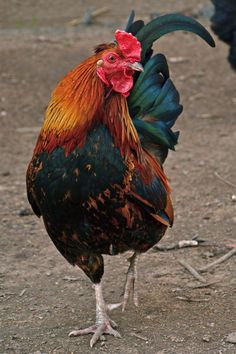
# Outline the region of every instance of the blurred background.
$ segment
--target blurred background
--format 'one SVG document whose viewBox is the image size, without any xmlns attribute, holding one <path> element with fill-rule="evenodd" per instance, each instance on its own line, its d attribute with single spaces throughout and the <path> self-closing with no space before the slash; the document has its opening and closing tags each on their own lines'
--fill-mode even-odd
<svg viewBox="0 0 236 354">
<path fill-rule="evenodd" d="M 0 270 L 0 353 L 90 353 L 87 337 L 73 339 L 66 337 L 70 330 L 92 320 L 87 317 L 87 309 L 94 307 L 93 291 L 90 284 L 80 270 L 71 268 L 58 253 L 47 236 L 41 221 L 32 214 L 27 201 L 25 189 L 25 174 L 40 129 L 51 92 L 59 80 L 70 70 L 91 54 L 94 47 L 101 43 L 113 40 L 115 30 L 124 28 L 130 11 L 134 8 L 137 17 L 147 21 L 163 13 L 178 12 L 195 18 L 210 30 L 214 7 L 211 1 L 199 0 L 92 1 L 0 0 L 0 219 L 0 255 L 1 259 Z M 193 34 L 178 32 L 161 38 L 154 49 L 166 55 L 171 71 L 171 77 L 180 93 L 184 111 L 176 124 L 181 133 L 176 152 L 171 152 L 165 166 L 172 187 L 175 210 L 175 224 L 162 241 L 163 246 L 183 240 L 199 239 L 204 241 L 196 247 L 161 252 L 157 249 L 149 251 L 140 262 L 140 307 L 137 311 L 131 306 L 124 315 L 119 309 L 114 314 L 115 321 L 119 323 L 123 340 L 110 338 L 95 347 L 96 352 L 112 353 L 169 354 L 235 353 L 234 321 L 235 291 L 235 257 L 203 275 L 208 285 L 200 287 L 178 262 L 183 258 L 198 268 L 219 258 L 235 245 L 236 223 L 236 166 L 235 159 L 236 137 L 236 75 L 228 61 L 229 46 L 214 36 L 217 45 L 214 50 Z M 112 301 L 119 301 L 120 295 L 117 283 L 123 284 L 127 267 L 126 254 L 112 258 L 106 257 L 105 297 Z"/>
</svg>

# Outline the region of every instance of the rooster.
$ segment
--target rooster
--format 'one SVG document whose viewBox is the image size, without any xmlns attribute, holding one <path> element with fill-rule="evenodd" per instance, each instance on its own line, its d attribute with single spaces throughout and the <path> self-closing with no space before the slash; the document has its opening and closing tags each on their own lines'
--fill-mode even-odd
<svg viewBox="0 0 236 354">
<path fill-rule="evenodd" d="M 170 194 L 170 188 L 162 166 L 167 156 L 168 149 L 174 150 L 179 133 L 170 130 L 182 110 L 179 100 L 179 95 L 169 76 L 168 66 L 164 55 L 158 54 L 153 56 L 152 43 L 165 34 L 177 30 L 191 31 L 197 34 L 213 47 L 214 41 L 206 29 L 194 20 L 179 14 L 163 15 L 146 24 L 142 20 L 134 21 L 134 11 L 129 18 L 126 30 L 116 30 L 115 41 L 97 46 L 93 55 L 80 64 L 63 78 L 53 92 L 27 173 L 27 189 L 29 202 L 34 212 L 38 217 L 42 216 L 47 232 L 56 247 L 69 263 L 82 269 L 94 285 L 96 300 L 96 323 L 88 328 L 72 331 L 68 336 L 78 336 L 89 333 L 93 334 L 90 344 L 91 348 L 103 334 L 109 334 L 120 338 L 116 323 L 109 317 L 107 312 L 121 304 L 106 305 L 103 297 L 101 281 L 104 271 L 103 254 L 114 255 L 130 250 L 134 251 L 127 274 L 122 309 L 126 308 L 129 297 L 133 295 L 134 304 L 138 306 L 137 281 L 137 262 L 140 255 L 155 245 L 163 236 L 167 228 L 173 224 L 173 209 Z"/>
</svg>

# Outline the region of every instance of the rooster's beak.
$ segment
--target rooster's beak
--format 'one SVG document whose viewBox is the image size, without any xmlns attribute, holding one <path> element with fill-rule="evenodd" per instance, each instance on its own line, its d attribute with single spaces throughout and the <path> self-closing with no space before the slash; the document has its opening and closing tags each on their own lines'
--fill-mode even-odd
<svg viewBox="0 0 236 354">
<path fill-rule="evenodd" d="M 144 69 L 141 63 L 137 62 L 136 62 L 129 64 L 129 66 L 132 70 L 137 71 L 143 72 L 144 70 Z"/>
</svg>

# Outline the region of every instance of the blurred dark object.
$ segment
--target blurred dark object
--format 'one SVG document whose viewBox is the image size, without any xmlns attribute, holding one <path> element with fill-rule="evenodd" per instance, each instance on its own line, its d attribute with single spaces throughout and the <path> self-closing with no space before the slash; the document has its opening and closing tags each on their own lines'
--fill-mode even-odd
<svg viewBox="0 0 236 354">
<path fill-rule="evenodd" d="M 215 7 L 215 12 L 211 19 L 212 23 L 212 29 L 218 36 L 221 40 L 229 44 L 230 48 L 228 59 L 233 69 L 236 70 L 236 0 L 212 0 Z"/>
</svg>

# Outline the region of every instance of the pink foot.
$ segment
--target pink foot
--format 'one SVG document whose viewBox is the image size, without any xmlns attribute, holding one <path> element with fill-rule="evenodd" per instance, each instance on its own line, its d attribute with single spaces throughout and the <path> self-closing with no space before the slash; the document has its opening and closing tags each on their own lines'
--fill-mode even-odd
<svg viewBox="0 0 236 354">
<path fill-rule="evenodd" d="M 101 284 L 94 284 L 96 299 L 96 324 L 87 328 L 73 331 L 69 333 L 69 337 L 74 337 L 89 334 L 93 334 L 92 338 L 90 342 L 90 346 L 93 347 L 94 345 L 104 334 L 109 335 L 113 335 L 114 337 L 121 338 L 121 336 L 117 330 L 116 332 L 117 324 L 112 320 L 111 320 L 107 314 L 107 311 L 112 310 L 122 305 L 121 303 L 113 304 L 106 304 L 103 298 Z"/>
<path fill-rule="evenodd" d="M 113 327 L 114 325 L 116 329 L 116 325 L 114 321 L 109 320 L 105 320 L 100 324 L 96 324 L 87 328 L 79 330 L 75 330 L 69 333 L 69 337 L 74 337 L 89 334 L 93 334 L 92 338 L 90 341 L 90 346 L 93 347 L 94 345 L 100 338 L 103 334 L 112 335 L 117 338 L 121 338 L 121 336 L 118 331 L 116 331 Z"/>
</svg>

